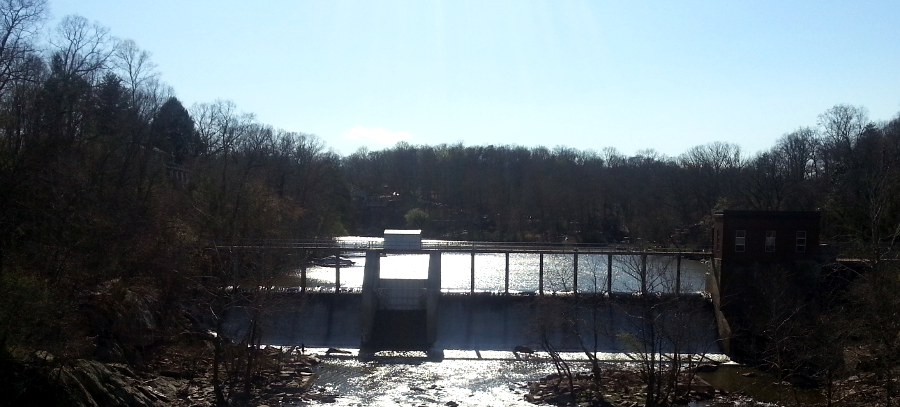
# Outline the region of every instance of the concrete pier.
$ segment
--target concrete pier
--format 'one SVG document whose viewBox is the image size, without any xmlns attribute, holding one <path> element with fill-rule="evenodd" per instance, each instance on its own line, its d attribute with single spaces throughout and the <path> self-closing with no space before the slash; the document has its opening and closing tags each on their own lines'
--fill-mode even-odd
<svg viewBox="0 0 900 407">
<path fill-rule="evenodd" d="M 375 316 L 378 306 L 378 300 L 376 292 L 380 282 L 380 252 L 371 250 L 366 252 L 366 263 L 364 273 L 362 295 L 362 300 L 360 310 L 361 334 L 361 339 L 363 343 L 367 343 L 371 340 L 374 326 Z"/>
<path fill-rule="evenodd" d="M 389 255 L 390 251 L 368 250 L 366 254 L 366 265 L 364 271 L 360 314 L 361 338 L 362 347 L 392 349 L 428 349 L 437 339 L 438 311 L 441 282 L 441 252 L 428 252 L 429 256 L 427 279 L 381 279 L 381 253 Z"/>
</svg>

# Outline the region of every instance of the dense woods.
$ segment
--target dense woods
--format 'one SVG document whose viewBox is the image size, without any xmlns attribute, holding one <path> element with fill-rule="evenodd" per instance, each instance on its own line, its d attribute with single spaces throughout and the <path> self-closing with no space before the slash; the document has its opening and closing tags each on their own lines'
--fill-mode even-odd
<svg viewBox="0 0 900 407">
<path fill-rule="evenodd" d="M 230 253 L 218 248 L 249 239 L 320 239 L 343 234 L 378 235 L 386 228 L 421 227 L 427 237 L 469 240 L 619 242 L 698 248 L 708 246 L 711 215 L 715 209 L 822 210 L 824 240 L 838 247 L 842 255 L 869 260 L 873 269 L 897 271 L 882 260 L 896 259 L 896 240 L 900 231 L 900 116 L 886 122 L 870 121 L 863 106 L 837 105 L 821 114 L 817 123 L 785 134 L 771 149 L 752 155 L 725 141 L 690 147 L 674 158 L 649 150 L 628 156 L 597 141 L 599 150 L 458 144 L 433 146 L 402 144 L 380 151 L 361 150 L 341 158 L 314 135 L 284 131 L 260 122 L 227 100 L 184 106 L 160 77 L 148 53 L 131 41 L 114 38 L 105 28 L 75 15 L 45 30 L 46 4 L 40 0 L 0 0 L 0 294 L 0 360 L 22 360 L 37 351 L 49 351 L 59 360 L 91 358 L 142 365 L 149 362 L 155 345 L 198 325 L 183 310 L 201 310 L 211 330 L 233 301 L 225 288 L 243 285 L 260 287 L 297 261 L 256 253 Z M 853 288 L 866 294 L 854 297 L 867 321 L 854 338 L 873 337 L 873 348 L 897 360 L 897 328 L 886 335 L 877 328 L 896 325 L 897 304 L 869 300 L 898 284 L 895 277 L 878 276 L 878 283 Z"/>
<path fill-rule="evenodd" d="M 900 118 L 884 123 L 870 122 L 863 107 L 837 105 L 821 114 L 816 127 L 803 127 L 782 136 L 772 149 L 748 156 L 735 144 L 718 142 L 692 147 L 677 157 L 667 157 L 649 149 L 629 157 L 609 147 L 598 151 L 580 151 L 563 147 L 479 146 L 452 145 L 416 146 L 403 143 L 382 151 L 361 150 L 343 159 L 342 169 L 352 190 L 354 212 L 347 229 L 353 232 L 378 235 L 383 228 L 403 226 L 420 227 L 430 236 L 479 240 L 503 240 L 572 241 L 598 243 L 624 242 L 701 247 L 708 246 L 711 214 L 718 209 L 775 210 L 822 210 L 825 220 L 823 241 L 840 245 L 848 254 L 879 257 L 891 250 L 900 220 L 896 199 L 898 152 L 900 145 Z"/>
<path fill-rule="evenodd" d="M 40 44 L 39 29 L 46 13 L 44 1 L 3 0 L 0 9 L 0 181 L 0 359 L 28 357 L 33 350 L 47 350 L 58 360 L 89 358 L 143 364 L 150 358 L 149 349 L 162 339 L 199 326 L 184 315 L 183 309 L 200 310 L 193 314 L 213 319 L 204 325 L 216 328 L 216 321 L 236 300 L 223 291 L 223 287 L 259 283 L 284 264 L 278 259 L 251 253 L 226 254 L 215 248 L 243 239 L 324 237 L 345 233 L 340 222 L 350 200 L 340 169 L 340 157 L 326 150 L 324 144 L 313 135 L 285 132 L 257 122 L 252 115 L 239 113 L 231 103 L 218 101 L 185 108 L 160 79 L 146 51 L 111 36 L 106 29 L 77 16 L 65 17 Z M 15 369 L 3 369 L 4 374 L 17 374 Z M 17 390 L 3 388 L 3 395 Z"/>
</svg>

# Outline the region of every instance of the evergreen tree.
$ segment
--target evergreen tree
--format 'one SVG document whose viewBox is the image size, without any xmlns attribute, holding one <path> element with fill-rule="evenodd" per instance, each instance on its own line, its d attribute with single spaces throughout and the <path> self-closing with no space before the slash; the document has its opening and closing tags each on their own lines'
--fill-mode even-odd
<svg viewBox="0 0 900 407">
<path fill-rule="evenodd" d="M 193 119 L 177 98 L 171 96 L 162 106 L 154 117 L 151 126 L 151 142 L 153 147 L 172 154 L 173 160 L 176 164 L 183 164 L 186 159 L 194 157 L 199 153 L 201 147 L 198 137 L 195 132 Z"/>
</svg>

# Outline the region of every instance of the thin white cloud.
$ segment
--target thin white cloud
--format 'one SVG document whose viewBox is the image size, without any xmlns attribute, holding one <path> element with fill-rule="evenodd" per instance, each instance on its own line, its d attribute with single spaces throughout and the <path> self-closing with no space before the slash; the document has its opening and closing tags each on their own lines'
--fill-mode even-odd
<svg viewBox="0 0 900 407">
<path fill-rule="evenodd" d="M 372 142 L 384 145 L 393 145 L 400 141 L 410 140 L 413 137 L 407 132 L 394 132 L 380 128 L 370 129 L 364 128 L 360 126 L 356 126 L 343 133 L 343 134 L 346 139 L 365 142 Z"/>
</svg>

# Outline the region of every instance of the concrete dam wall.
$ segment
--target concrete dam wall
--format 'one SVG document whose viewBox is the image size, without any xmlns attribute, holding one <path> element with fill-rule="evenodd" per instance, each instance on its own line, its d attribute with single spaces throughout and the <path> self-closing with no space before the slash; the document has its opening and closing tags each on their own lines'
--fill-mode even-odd
<svg viewBox="0 0 900 407">
<path fill-rule="evenodd" d="M 643 298 L 629 294 L 607 296 L 543 296 L 463 295 L 443 294 L 438 297 L 436 315 L 436 334 L 433 341 L 425 340 L 425 311 L 377 311 L 374 319 L 373 338 L 368 344 L 363 344 L 363 296 L 359 294 L 335 293 L 280 294 L 262 314 L 262 344 L 315 347 L 397 349 L 441 350 L 446 349 L 491 350 L 509 350 L 521 345 L 539 349 L 546 343 L 561 351 L 581 351 L 582 347 L 603 352 L 646 351 L 641 348 L 652 342 L 658 350 L 691 353 L 719 352 L 713 308 L 709 300 L 698 294 L 658 296 Z M 231 339 L 239 340 L 245 334 L 249 319 L 248 310 L 239 308 L 228 314 L 226 325 Z"/>
</svg>

